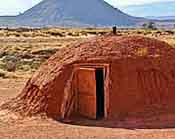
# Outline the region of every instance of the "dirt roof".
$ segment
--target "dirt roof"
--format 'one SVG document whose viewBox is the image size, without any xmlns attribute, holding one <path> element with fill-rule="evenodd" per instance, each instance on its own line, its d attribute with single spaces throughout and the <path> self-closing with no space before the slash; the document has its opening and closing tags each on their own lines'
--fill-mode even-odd
<svg viewBox="0 0 175 139">
<path fill-rule="evenodd" d="M 19 96 L 3 106 L 5 108 L 7 108 L 13 111 L 19 111 L 26 115 L 30 115 L 47 111 L 48 103 L 53 103 L 54 104 L 49 106 L 55 106 L 54 102 L 62 103 L 57 100 L 55 100 L 57 95 L 62 92 L 63 93 L 64 87 L 67 81 L 70 77 L 72 72 L 72 65 L 75 63 L 82 63 L 87 62 L 85 63 L 96 62 L 111 62 L 116 60 L 120 60 L 128 58 L 132 58 L 134 59 L 142 57 L 143 58 L 154 58 L 163 57 L 164 59 L 168 59 L 175 55 L 175 50 L 168 45 L 167 43 L 154 39 L 138 36 L 102 36 L 100 37 L 96 37 L 88 40 L 82 43 L 74 44 L 71 46 L 61 49 L 39 68 L 39 70 L 33 75 L 24 88 L 22 92 Z"/>
<path fill-rule="evenodd" d="M 74 63 L 102 60 L 103 61 L 112 61 L 116 59 L 128 58 L 147 57 L 153 57 L 169 55 L 173 49 L 166 43 L 162 41 L 159 41 L 155 39 L 138 36 L 103 36 L 101 37 L 97 37 L 90 39 L 85 42 L 79 44 L 75 44 L 66 48 L 64 48 L 60 50 L 54 55 L 43 65 L 41 67 L 34 75 L 36 77 L 42 77 L 43 80 L 39 79 L 39 81 L 34 79 L 35 80 L 31 80 L 33 83 L 43 85 L 47 84 L 49 82 L 48 78 L 52 80 L 53 75 L 57 74 L 58 75 L 63 68 L 67 65 Z"/>
</svg>

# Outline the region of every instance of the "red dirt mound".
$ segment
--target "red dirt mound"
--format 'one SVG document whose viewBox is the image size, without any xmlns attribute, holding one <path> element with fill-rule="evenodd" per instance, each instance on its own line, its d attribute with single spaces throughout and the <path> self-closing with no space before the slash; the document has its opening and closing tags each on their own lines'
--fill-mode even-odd
<svg viewBox="0 0 175 139">
<path fill-rule="evenodd" d="M 140 112 L 140 110 L 147 107 L 145 103 L 141 104 L 145 96 L 141 99 L 136 95 L 132 98 L 130 93 L 130 97 L 125 96 L 125 103 L 124 105 L 122 93 L 127 95 L 132 91 L 128 89 L 133 87 L 138 94 L 143 91 L 138 89 L 140 87 L 131 86 L 133 80 L 134 82 L 136 77 L 129 78 L 138 68 L 143 70 L 148 69 L 152 69 L 152 67 L 159 69 L 163 71 L 168 68 L 172 70 L 172 74 L 174 73 L 175 57 L 175 50 L 166 43 L 158 40 L 144 37 L 136 36 L 103 36 L 91 39 L 85 42 L 79 44 L 75 44 L 66 48 L 61 49 L 39 68 L 39 69 L 28 81 L 26 85 L 20 95 L 0 107 L 3 109 L 8 109 L 11 111 L 20 113 L 24 116 L 30 116 L 38 114 L 45 113 L 49 116 L 56 118 L 61 118 L 63 114 L 61 109 L 65 100 L 65 96 L 69 93 L 69 84 L 72 80 L 72 76 L 75 64 L 86 63 L 106 63 L 111 64 L 110 69 L 110 86 L 109 107 L 111 107 L 108 112 L 110 117 L 114 117 L 118 114 L 113 113 L 113 111 L 117 113 L 114 107 L 120 106 L 119 113 L 132 111 L 136 112 Z M 124 107 L 127 105 L 132 105 L 129 103 L 133 101 L 129 99 L 132 99 L 134 101 L 138 100 L 139 107 L 137 107 L 137 104 L 133 104 L 133 110 L 130 106 Z M 169 81 L 173 83 L 168 87 L 170 88 L 168 92 L 172 92 L 174 88 L 173 82 L 175 81 L 173 79 Z M 129 74 L 123 74 L 126 69 Z M 167 97 L 172 103 L 171 94 L 170 97 Z M 149 98 L 154 97 L 155 91 Z M 154 89 L 146 91 L 152 93 Z M 161 90 L 159 90 L 157 96 L 160 95 Z M 117 80 L 118 75 L 121 79 L 117 81 Z M 121 94 L 116 95 L 120 90 Z M 116 104 L 117 99 L 120 104 Z M 121 84 L 116 82 L 121 81 Z M 114 97 L 116 100 L 112 100 Z M 144 86 L 142 89 L 144 90 Z M 144 105 L 144 107 L 140 106 Z M 130 83 L 126 82 L 129 81 Z M 167 103 L 168 101 L 164 102 Z M 156 83 L 156 77 L 155 80 Z"/>
</svg>

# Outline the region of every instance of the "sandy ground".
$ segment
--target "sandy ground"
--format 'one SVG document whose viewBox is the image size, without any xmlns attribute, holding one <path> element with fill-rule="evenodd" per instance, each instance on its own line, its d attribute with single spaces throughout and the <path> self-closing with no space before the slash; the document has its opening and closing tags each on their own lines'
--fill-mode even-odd
<svg viewBox="0 0 175 139">
<path fill-rule="evenodd" d="M 53 138 L 62 139 L 97 139 L 95 138 L 102 139 L 175 139 L 175 127 L 170 121 L 169 126 L 162 126 L 160 122 L 157 126 L 149 128 L 151 127 L 149 125 L 139 126 L 131 126 L 127 125 L 119 123 L 121 122 L 113 123 L 102 121 L 85 121 L 77 122 L 73 124 L 67 124 L 52 120 L 53 119 L 43 119 L 36 117 L 23 119 L 21 120 L 19 119 L 15 120 L 16 117 L 14 115 L 13 120 L 8 119 L 6 112 L 0 111 L 0 139 L 55 139 Z M 20 91 L 25 83 L 26 79 L 0 79 L 0 103 L 7 101 L 17 95 Z"/>
</svg>

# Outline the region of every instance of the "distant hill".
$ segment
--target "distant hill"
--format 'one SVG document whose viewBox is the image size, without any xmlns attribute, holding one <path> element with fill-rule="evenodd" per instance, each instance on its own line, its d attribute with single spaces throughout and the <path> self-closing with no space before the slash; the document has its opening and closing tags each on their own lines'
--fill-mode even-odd
<svg viewBox="0 0 175 139">
<path fill-rule="evenodd" d="M 132 5 L 125 7 L 121 8 L 121 10 L 122 10 L 126 13 L 128 13 L 134 16 L 147 17 L 151 16 L 152 17 L 173 17 L 174 19 L 175 13 L 175 0 L 173 3 L 171 0 L 171 2 L 167 0 L 168 1 L 160 2 L 156 2 L 148 4 L 138 5 Z"/>
<path fill-rule="evenodd" d="M 159 20 L 174 20 L 175 22 L 175 16 L 148 16 L 145 18 L 149 19 L 153 19 L 154 21 L 154 19 Z"/>
<path fill-rule="evenodd" d="M 1 26 L 5 26 L 9 25 L 10 26 L 16 23 L 16 17 L 14 16 L 1 16 L 0 19 L 0 24 Z"/>
<path fill-rule="evenodd" d="M 128 16 L 130 15 L 124 13 L 118 9 L 113 7 L 104 1 L 102 0 L 43 0 L 42 2 L 32 8 L 28 10 L 22 14 L 15 17 L 0 17 L 0 25 L 21 26 L 41 27 L 48 26 L 56 26 L 77 27 L 81 27 L 92 26 L 96 27 L 109 26 L 117 25 L 118 26 L 134 26 L 139 22 L 144 20 L 145 19 Z"/>
</svg>

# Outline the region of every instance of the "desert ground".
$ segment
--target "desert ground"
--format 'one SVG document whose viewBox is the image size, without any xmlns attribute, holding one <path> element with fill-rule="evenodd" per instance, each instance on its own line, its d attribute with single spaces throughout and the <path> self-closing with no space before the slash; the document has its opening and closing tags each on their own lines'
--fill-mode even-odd
<svg viewBox="0 0 175 139">
<path fill-rule="evenodd" d="M 0 105 L 14 97 L 20 93 L 29 77 L 38 69 L 41 64 L 62 47 L 66 47 L 72 43 L 80 42 L 92 37 L 105 34 L 111 33 L 111 29 L 94 29 L 90 28 L 86 29 L 63 29 L 58 28 L 34 29 L 27 29 L 22 28 L 18 29 L 1 29 L 0 32 Z M 104 139 L 166 139 L 171 139 L 175 138 L 175 124 L 170 121 L 164 121 L 163 118 L 157 117 L 143 121 L 136 121 L 132 124 L 132 120 L 124 121 L 119 121 L 115 123 L 111 121 L 99 121 L 79 120 L 76 122 L 72 122 L 72 124 L 68 124 L 46 118 L 45 116 L 41 117 L 33 117 L 23 118 L 17 115 L 10 113 L 7 111 L 0 111 L 0 139 L 33 139 L 37 138 L 50 139 L 55 138 L 66 139 L 71 138 L 76 139 L 80 138 L 85 139 L 97 139 L 95 138 Z M 160 30 L 128 29 L 119 29 L 117 35 L 124 35 L 128 34 L 142 35 L 155 38 L 166 41 L 173 47 L 175 47 L 175 30 Z M 169 115 L 169 119 L 171 119 L 171 115 Z"/>
</svg>

